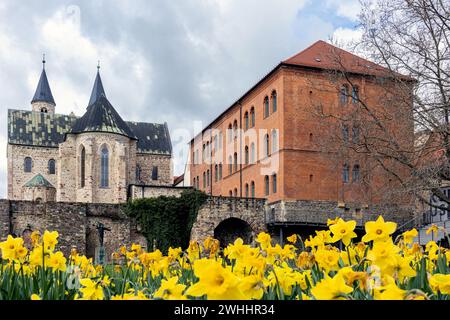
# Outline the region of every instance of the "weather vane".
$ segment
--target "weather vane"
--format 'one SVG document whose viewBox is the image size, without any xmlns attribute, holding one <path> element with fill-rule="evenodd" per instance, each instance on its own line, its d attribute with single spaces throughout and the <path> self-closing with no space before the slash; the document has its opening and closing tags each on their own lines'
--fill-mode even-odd
<svg viewBox="0 0 450 320">
<path fill-rule="evenodd" d="M 98 63 L 97 68 L 99 72 L 100 66 L 100 60 L 98 60 Z"/>
<path fill-rule="evenodd" d="M 43 64 L 43 68 L 45 68 L 45 62 L 46 64 L 45 57 L 45 53 L 43 53 L 43 58 L 42 62 Z"/>
</svg>

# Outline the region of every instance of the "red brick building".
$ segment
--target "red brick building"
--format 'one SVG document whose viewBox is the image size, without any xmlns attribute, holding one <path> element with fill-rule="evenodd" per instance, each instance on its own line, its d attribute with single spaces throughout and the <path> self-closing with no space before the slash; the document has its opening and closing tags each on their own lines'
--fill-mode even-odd
<svg viewBox="0 0 450 320">
<path fill-rule="evenodd" d="M 409 170 L 387 160 L 382 166 L 379 159 L 373 160 L 369 152 L 358 152 L 356 146 L 372 132 L 377 137 L 375 122 L 368 114 L 377 113 L 385 126 L 396 138 L 396 142 L 404 150 L 413 149 L 414 130 L 412 118 L 412 101 L 403 95 L 400 99 L 391 73 L 385 68 L 322 41 L 318 41 L 299 53 L 281 62 L 261 80 L 221 114 L 190 142 L 190 173 L 191 185 L 214 196 L 228 196 L 252 198 L 266 198 L 268 205 L 301 201 L 332 204 L 328 208 L 351 208 L 352 214 L 361 212 L 370 207 L 385 204 L 391 200 L 397 204 L 409 204 L 409 199 L 390 191 L 397 188 L 395 178 L 382 167 L 387 165 L 398 175 L 409 175 Z M 370 113 L 363 112 L 362 101 L 371 108 Z"/>
</svg>

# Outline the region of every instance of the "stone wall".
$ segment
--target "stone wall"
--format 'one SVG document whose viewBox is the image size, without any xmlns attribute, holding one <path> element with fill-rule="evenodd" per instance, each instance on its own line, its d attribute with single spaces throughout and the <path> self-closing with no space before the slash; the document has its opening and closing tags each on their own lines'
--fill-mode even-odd
<svg viewBox="0 0 450 320">
<path fill-rule="evenodd" d="M 154 154 L 140 153 L 136 155 L 136 165 L 140 167 L 140 179 L 136 179 L 136 184 L 149 185 L 173 185 L 173 173 L 172 160 L 170 155 L 162 155 Z M 156 180 L 152 180 L 152 171 L 154 167 L 157 167 L 158 172 L 158 176 Z"/>
<path fill-rule="evenodd" d="M 174 187 L 160 186 L 138 185 L 130 185 L 130 191 L 129 195 L 132 200 L 136 199 L 147 198 L 153 198 L 161 196 L 172 196 L 179 197 L 183 191 L 191 189 L 190 187 Z"/>
<path fill-rule="evenodd" d="M 38 230 L 42 232 L 46 230 L 56 231 L 60 234 L 58 246 L 66 255 L 70 253 L 71 248 L 76 248 L 80 253 L 85 254 L 89 257 L 93 257 L 96 248 L 99 244 L 98 233 L 96 227 L 99 221 L 112 231 L 105 231 L 104 238 L 107 259 L 109 259 L 112 252 L 117 251 L 123 244 L 128 246 L 132 243 L 139 243 L 146 247 L 146 239 L 137 229 L 136 222 L 126 216 L 118 204 L 101 204 L 57 202 L 40 203 L 29 201 L 18 201 L 0 200 L 0 240 L 5 239 L 9 233 L 9 225 L 13 226 L 11 232 L 17 236 L 22 236 L 25 230 Z"/>
<path fill-rule="evenodd" d="M 191 239 L 200 241 L 209 236 L 214 237 L 214 231 L 220 223 L 228 219 L 233 218 L 239 219 L 244 221 L 251 227 L 253 240 L 258 233 L 266 230 L 265 211 L 265 199 L 236 198 L 232 197 L 209 197 L 206 202 L 199 210 L 196 222 L 195 222 L 191 232 Z"/>
<path fill-rule="evenodd" d="M 50 159 L 58 160 L 58 148 L 25 146 L 15 145 L 8 144 L 7 149 L 8 175 L 8 199 L 15 200 L 20 200 L 24 198 L 23 191 L 23 185 L 39 173 L 43 175 L 56 189 L 57 186 L 57 174 L 48 174 L 48 163 Z M 31 172 L 24 172 L 24 161 L 25 157 L 30 157 L 32 160 L 32 168 Z M 56 173 L 58 173 L 58 162 L 57 160 Z"/>
</svg>

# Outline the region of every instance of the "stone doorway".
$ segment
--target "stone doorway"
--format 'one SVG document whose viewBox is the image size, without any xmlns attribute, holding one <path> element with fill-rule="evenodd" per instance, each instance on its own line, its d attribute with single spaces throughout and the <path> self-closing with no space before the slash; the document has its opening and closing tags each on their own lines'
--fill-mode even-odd
<svg viewBox="0 0 450 320">
<path fill-rule="evenodd" d="M 250 244 L 252 241 L 252 229 L 250 225 L 246 221 L 236 218 L 229 218 L 222 221 L 214 230 L 214 238 L 220 241 L 220 245 L 222 248 L 226 247 L 229 243 L 233 243 L 238 237 L 242 238 L 245 244 Z"/>
</svg>

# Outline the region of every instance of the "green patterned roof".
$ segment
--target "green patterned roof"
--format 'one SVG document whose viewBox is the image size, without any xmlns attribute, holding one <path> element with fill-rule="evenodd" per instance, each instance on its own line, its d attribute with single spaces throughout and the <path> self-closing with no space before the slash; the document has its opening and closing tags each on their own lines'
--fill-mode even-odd
<svg viewBox="0 0 450 320">
<path fill-rule="evenodd" d="M 24 185 L 26 187 L 41 187 L 54 188 L 54 186 L 40 174 L 38 174 L 35 176 Z"/>
<path fill-rule="evenodd" d="M 77 118 L 74 116 L 68 115 L 54 114 L 30 111 L 18 110 L 14 110 L 8 109 L 8 143 L 15 144 L 35 146 L 58 147 L 58 144 L 64 141 L 64 134 L 70 130 L 73 123 Z"/>
</svg>

